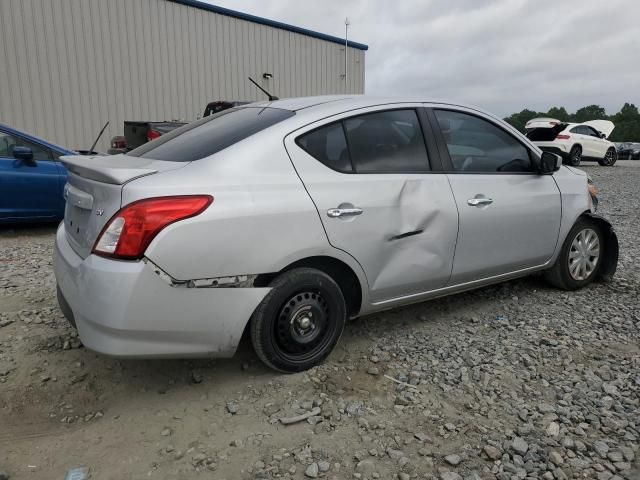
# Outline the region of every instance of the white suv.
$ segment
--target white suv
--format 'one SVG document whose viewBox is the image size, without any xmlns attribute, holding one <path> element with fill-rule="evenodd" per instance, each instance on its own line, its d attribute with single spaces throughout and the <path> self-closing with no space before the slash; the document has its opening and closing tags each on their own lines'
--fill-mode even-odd
<svg viewBox="0 0 640 480">
<path fill-rule="evenodd" d="M 567 123 L 553 118 L 534 118 L 525 124 L 526 135 L 533 143 L 543 150 L 561 155 L 565 163 L 574 166 L 578 166 L 582 159 L 596 160 L 601 166 L 613 166 L 617 159 L 617 151 L 614 143 L 607 140 L 614 128 L 614 124 L 607 120 L 594 120 L 582 123 Z"/>
</svg>

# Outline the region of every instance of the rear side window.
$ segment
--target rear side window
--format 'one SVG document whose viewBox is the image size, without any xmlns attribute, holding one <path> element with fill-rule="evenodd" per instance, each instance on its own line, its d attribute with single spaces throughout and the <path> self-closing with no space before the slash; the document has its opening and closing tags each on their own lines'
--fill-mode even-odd
<svg viewBox="0 0 640 480">
<path fill-rule="evenodd" d="M 244 107 L 246 108 L 231 109 L 203 118 L 172 131 L 151 142 L 145 144 L 131 151 L 126 155 L 138 157 L 178 162 L 189 162 L 205 158 L 226 148 L 250 136 L 294 115 L 292 111 L 274 108 Z"/>
<path fill-rule="evenodd" d="M 601 138 L 601 137 L 598 131 L 591 127 L 586 126 L 584 127 L 586 130 L 586 134 L 597 138 Z"/>
<path fill-rule="evenodd" d="M 469 173 L 493 173 L 497 172 L 510 173 L 529 172 L 533 171 L 528 149 L 503 129 L 486 120 L 466 113 L 441 110 L 434 110 L 435 114 L 446 143 L 453 166 L 454 171 Z"/>
<path fill-rule="evenodd" d="M 320 128 L 299 137 L 296 142 L 312 156 L 332 169 L 347 173 L 418 173 L 430 171 L 426 147 L 420 123 L 415 110 L 390 110 L 355 116 Z"/>
<path fill-rule="evenodd" d="M 334 170 L 347 173 L 353 171 L 342 123 L 338 122 L 315 130 L 299 138 L 297 142 L 299 146 L 312 156 Z"/>
</svg>

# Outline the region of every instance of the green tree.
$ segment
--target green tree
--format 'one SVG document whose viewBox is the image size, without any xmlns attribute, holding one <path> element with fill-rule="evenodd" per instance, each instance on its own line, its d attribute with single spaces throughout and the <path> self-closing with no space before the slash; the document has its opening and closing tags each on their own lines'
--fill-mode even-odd
<svg viewBox="0 0 640 480">
<path fill-rule="evenodd" d="M 591 120 L 607 119 L 606 111 L 603 107 L 596 105 L 591 105 L 580 108 L 576 111 L 571 120 L 576 123 L 580 123 Z"/>
<path fill-rule="evenodd" d="M 633 104 L 625 103 L 621 110 L 609 119 L 615 124 L 615 128 L 609 139 L 612 141 L 640 141 L 640 114 L 637 107 Z"/>
<path fill-rule="evenodd" d="M 564 107 L 552 107 L 548 110 L 547 114 L 550 118 L 554 118 L 559 120 L 563 122 L 568 122 L 570 119 L 570 115 L 566 110 Z"/>
<path fill-rule="evenodd" d="M 504 119 L 508 123 L 520 131 L 524 131 L 524 129 L 526 122 L 533 118 L 543 115 L 545 115 L 528 109 L 523 109 L 521 112 L 512 114 L 512 115 Z"/>
</svg>

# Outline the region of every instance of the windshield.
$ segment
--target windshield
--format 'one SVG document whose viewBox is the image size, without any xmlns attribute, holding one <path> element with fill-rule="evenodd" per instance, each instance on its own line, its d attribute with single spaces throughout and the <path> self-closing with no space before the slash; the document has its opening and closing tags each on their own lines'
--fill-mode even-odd
<svg viewBox="0 0 640 480">
<path fill-rule="evenodd" d="M 137 157 L 178 162 L 189 162 L 205 158 L 226 148 L 252 135 L 294 115 L 292 111 L 274 108 L 243 107 L 226 110 L 190 123 L 172 131 L 151 142 L 144 144 L 126 154 Z"/>
</svg>

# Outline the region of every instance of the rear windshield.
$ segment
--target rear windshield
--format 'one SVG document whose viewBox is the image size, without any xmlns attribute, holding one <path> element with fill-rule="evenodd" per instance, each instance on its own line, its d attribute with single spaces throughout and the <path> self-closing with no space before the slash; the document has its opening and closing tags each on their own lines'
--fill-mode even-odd
<svg viewBox="0 0 640 480">
<path fill-rule="evenodd" d="M 226 110 L 190 123 L 172 131 L 151 142 L 144 144 L 126 154 L 130 156 L 178 162 L 189 162 L 205 158 L 226 148 L 254 134 L 294 115 L 292 111 L 274 108 L 244 107 Z"/>
</svg>

